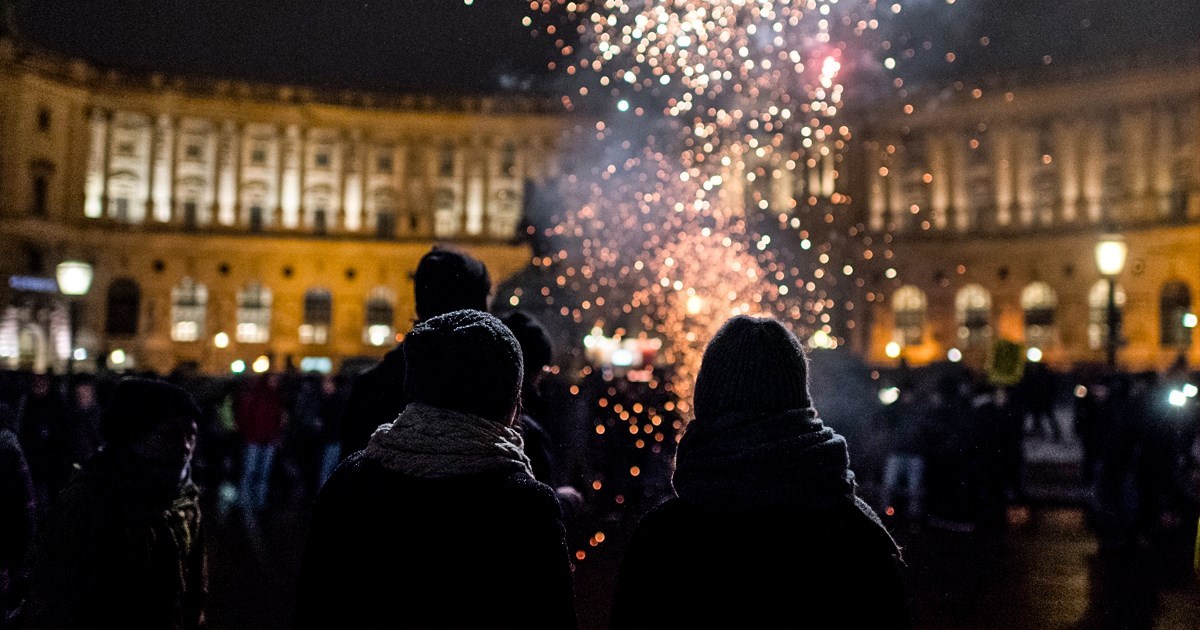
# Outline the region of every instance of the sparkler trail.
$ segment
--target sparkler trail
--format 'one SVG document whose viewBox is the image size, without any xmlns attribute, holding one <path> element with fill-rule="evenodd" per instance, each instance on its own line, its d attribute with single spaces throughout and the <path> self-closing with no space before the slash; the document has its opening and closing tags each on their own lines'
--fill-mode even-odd
<svg viewBox="0 0 1200 630">
<path fill-rule="evenodd" d="M 559 252 L 534 261 L 554 279 L 541 293 L 571 288 L 558 312 L 584 327 L 599 326 L 610 333 L 659 337 L 673 392 L 686 416 L 704 345 L 727 318 L 740 313 L 771 314 L 785 321 L 813 345 L 836 346 L 852 322 L 834 321 L 832 310 L 853 308 L 865 284 L 855 268 L 874 257 L 869 240 L 855 240 L 863 227 L 843 224 L 849 199 L 838 191 L 839 168 L 851 130 L 836 121 L 842 105 L 844 72 L 869 56 L 854 44 L 877 27 L 874 2 L 757 0 L 599 0 L 593 3 L 562 0 L 531 1 L 535 13 L 564 8 L 578 29 L 579 40 L 559 39 L 564 73 L 576 81 L 563 103 L 579 112 L 605 112 L 568 141 L 575 153 L 567 157 L 559 192 L 564 208 L 549 220 L 546 235 L 563 244 Z"/>
</svg>

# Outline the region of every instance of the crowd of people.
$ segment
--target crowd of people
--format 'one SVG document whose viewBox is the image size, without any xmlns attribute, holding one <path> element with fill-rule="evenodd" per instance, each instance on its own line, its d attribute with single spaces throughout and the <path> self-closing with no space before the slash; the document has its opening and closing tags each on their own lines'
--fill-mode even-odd
<svg viewBox="0 0 1200 630">
<path fill-rule="evenodd" d="M 932 375 L 916 370 L 895 373 L 896 399 L 863 422 L 863 445 L 850 444 L 817 414 L 809 386 L 809 358 L 796 337 L 776 320 L 736 316 L 708 344 L 695 387 L 693 416 L 680 441 L 630 449 L 627 440 L 594 440 L 587 408 L 563 404 L 565 386 L 547 378 L 554 350 L 543 326 L 527 313 L 488 314 L 491 279 L 481 262 L 457 250 L 436 247 L 422 259 L 414 276 L 417 325 L 378 363 L 358 376 L 285 372 L 224 378 L 78 375 L 68 380 L 45 374 L 0 372 L 0 539 L 0 627 L 204 627 L 206 574 L 204 513 L 237 514 L 250 523 L 282 502 L 312 505 L 299 579 L 295 625 L 307 627 L 576 627 L 572 564 L 598 513 L 615 507 L 641 517 L 624 552 L 612 609 L 613 627 L 903 627 L 910 624 L 901 552 L 890 532 L 901 526 L 989 532 L 1005 529 L 1009 505 L 1023 500 L 1023 443 L 1031 433 L 1054 443 L 1073 437 L 1083 446 L 1081 476 L 1090 489 L 1089 515 L 1103 547 L 1188 545 L 1200 512 L 1200 410 L 1185 365 L 1164 374 L 1105 374 L 1069 383 L 1036 363 L 1014 387 L 965 370 Z M 671 408 L 657 391 L 595 371 L 573 386 L 575 400 L 607 399 L 630 408 Z M 1055 410 L 1072 409 L 1075 424 L 1066 432 Z"/>
</svg>

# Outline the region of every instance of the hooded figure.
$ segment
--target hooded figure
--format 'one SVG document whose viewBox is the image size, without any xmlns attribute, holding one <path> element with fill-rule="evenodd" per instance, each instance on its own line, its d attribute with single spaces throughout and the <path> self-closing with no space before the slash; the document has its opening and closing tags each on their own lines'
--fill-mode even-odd
<svg viewBox="0 0 1200 630">
<path fill-rule="evenodd" d="M 101 419 L 101 434 L 107 446 L 89 460 L 60 494 L 51 508 L 36 550 L 29 602 L 31 627 L 202 628 L 206 580 L 205 555 L 201 538 L 199 492 L 191 480 L 190 469 L 200 411 L 188 393 L 172 384 L 147 379 L 129 378 L 119 381 Z"/>
<path fill-rule="evenodd" d="M 612 624 L 616 628 L 773 628 L 781 627 L 854 628 L 888 628 L 910 626 L 900 573 L 900 552 L 874 512 L 856 496 L 845 440 L 819 420 L 809 397 L 806 357 L 797 338 L 776 320 L 739 316 L 727 321 L 706 348 L 695 389 L 694 416 L 678 446 L 673 483 L 677 495 L 642 518 L 625 552 L 615 597 Z"/>
<path fill-rule="evenodd" d="M 343 461 L 319 492 L 299 580 L 296 625 L 320 628 L 402 627 L 495 628 L 559 628 L 576 626 L 574 599 L 564 529 L 554 491 L 534 479 L 515 424 L 522 379 L 522 355 L 515 336 L 496 318 L 480 311 L 460 310 L 423 321 L 406 337 L 403 348 L 407 369 L 405 392 L 411 401 L 392 423 L 378 427 L 366 447 Z"/>
</svg>

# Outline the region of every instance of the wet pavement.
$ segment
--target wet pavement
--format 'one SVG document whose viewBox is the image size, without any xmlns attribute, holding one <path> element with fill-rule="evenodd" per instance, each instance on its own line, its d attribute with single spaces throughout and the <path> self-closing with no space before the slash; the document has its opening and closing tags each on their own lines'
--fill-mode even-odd
<svg viewBox="0 0 1200 630">
<path fill-rule="evenodd" d="M 1071 446 L 1032 442 L 1027 446 L 1026 501 L 1009 506 L 1006 524 L 993 532 L 965 531 L 951 523 L 927 523 L 917 530 L 887 519 L 904 551 L 914 620 L 917 628 L 1060 628 L 1064 629 L 1119 628 L 1200 628 L 1200 585 L 1191 569 L 1191 540 L 1169 547 L 1142 544 L 1104 552 L 1086 523 L 1086 492 L 1081 488 Z M 237 508 L 209 511 L 210 591 L 209 621 L 212 628 L 272 628 L 289 626 L 295 602 L 294 581 L 300 558 L 308 515 L 303 499 L 284 497 L 261 519 L 244 519 Z M 603 543 L 585 547 L 585 559 L 576 563 L 576 589 L 581 626 L 586 629 L 606 627 L 615 571 L 634 519 L 613 518 L 589 527 L 606 533 Z"/>
</svg>

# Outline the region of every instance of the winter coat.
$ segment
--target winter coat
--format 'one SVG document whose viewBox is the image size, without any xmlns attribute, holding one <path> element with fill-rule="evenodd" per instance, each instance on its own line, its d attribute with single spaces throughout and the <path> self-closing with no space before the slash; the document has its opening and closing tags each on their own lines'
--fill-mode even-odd
<svg viewBox="0 0 1200 630">
<path fill-rule="evenodd" d="M 564 529 L 554 492 L 522 471 L 497 471 L 442 478 L 418 478 L 388 468 L 362 450 L 346 459 L 322 488 L 315 504 L 311 528 L 299 578 L 296 626 L 307 628 L 421 627 L 426 628 L 571 628 L 576 626 L 573 593 Z"/>
<path fill-rule="evenodd" d="M 639 524 L 622 561 L 611 623 L 612 628 L 896 628 L 910 625 L 894 543 L 878 523 L 852 503 L 821 511 L 771 509 L 719 512 L 698 508 L 677 497 L 649 512 Z"/>
<path fill-rule="evenodd" d="M 207 582 L 198 489 L 189 481 L 177 490 L 154 490 L 127 473 L 127 457 L 104 451 L 92 458 L 60 494 L 51 509 L 36 550 L 29 602 L 31 627 L 162 628 L 189 629 L 203 627 L 203 611 Z"/>
<path fill-rule="evenodd" d="M 278 389 L 270 385 L 264 376 L 259 378 L 237 401 L 236 418 L 239 432 L 246 443 L 263 445 L 275 443 L 281 438 L 285 409 Z"/>
<path fill-rule="evenodd" d="M 16 435 L 7 428 L 0 427 L 0 533 L 0 591 L 0 627 L 4 627 L 4 616 L 18 607 L 22 598 L 27 558 L 35 521 L 35 504 L 32 482 L 28 466 Z"/>
</svg>

